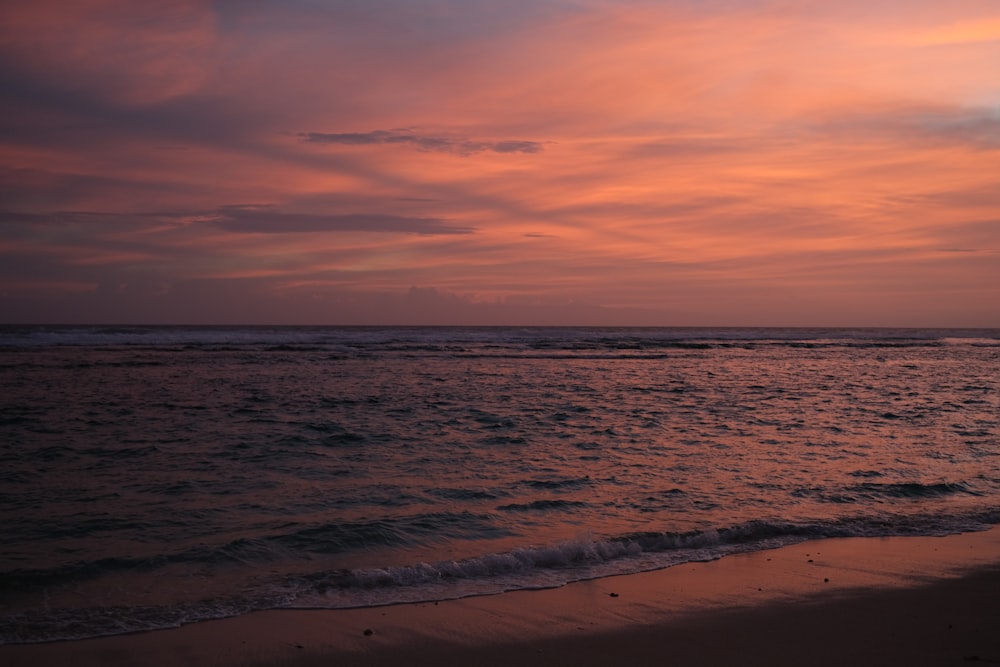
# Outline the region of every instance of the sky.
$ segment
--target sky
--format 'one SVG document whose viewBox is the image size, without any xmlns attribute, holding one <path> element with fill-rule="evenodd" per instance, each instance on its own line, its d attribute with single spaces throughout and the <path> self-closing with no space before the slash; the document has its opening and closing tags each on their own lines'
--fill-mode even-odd
<svg viewBox="0 0 1000 667">
<path fill-rule="evenodd" d="M 201 1 L 37 0 L 0 5 L 0 323 L 224 324 L 388 324 L 1000 327 L 1000 1 L 988 0 L 247 0 Z"/>
</svg>

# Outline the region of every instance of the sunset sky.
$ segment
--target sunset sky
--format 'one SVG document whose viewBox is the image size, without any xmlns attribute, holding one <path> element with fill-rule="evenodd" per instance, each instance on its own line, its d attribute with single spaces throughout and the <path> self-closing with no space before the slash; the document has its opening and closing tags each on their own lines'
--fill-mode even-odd
<svg viewBox="0 0 1000 667">
<path fill-rule="evenodd" d="M 1000 326 L 1000 3 L 995 0 L 253 0 L 151 2 L 33 0 L 0 5 L 0 321 L 11 323 L 518 324 L 861 326 Z"/>
</svg>

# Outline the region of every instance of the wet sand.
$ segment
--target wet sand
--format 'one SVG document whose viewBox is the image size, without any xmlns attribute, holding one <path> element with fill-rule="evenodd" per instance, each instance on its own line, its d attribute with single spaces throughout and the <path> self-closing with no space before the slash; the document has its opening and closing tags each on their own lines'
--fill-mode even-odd
<svg viewBox="0 0 1000 667">
<path fill-rule="evenodd" d="M 233 666 L 238 665 L 305 667 L 324 665 L 575 665 L 953 665 L 1000 664 L 1000 527 L 989 531 L 937 538 L 854 538 L 825 540 L 645 573 L 578 583 L 553 590 L 516 592 L 462 600 L 350 610 L 271 611 L 155 632 L 72 642 L 0 646 L 0 664 L 12 666 L 73 665 Z"/>
</svg>

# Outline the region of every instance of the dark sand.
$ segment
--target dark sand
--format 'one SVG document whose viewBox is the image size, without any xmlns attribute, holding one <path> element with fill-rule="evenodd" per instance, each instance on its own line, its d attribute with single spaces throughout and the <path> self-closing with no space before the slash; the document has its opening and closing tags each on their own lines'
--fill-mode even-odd
<svg viewBox="0 0 1000 667">
<path fill-rule="evenodd" d="M 0 665 L 78 665 L 264 665 L 304 667 L 315 665 L 484 665 L 527 667 L 534 665 L 882 665 L 1000 665 L 1000 527 L 990 531 L 939 538 L 856 538 L 827 540 L 647 573 L 579 583 L 547 591 L 526 591 L 456 601 L 352 610 L 263 612 L 156 632 L 83 641 L 0 647 Z"/>
</svg>

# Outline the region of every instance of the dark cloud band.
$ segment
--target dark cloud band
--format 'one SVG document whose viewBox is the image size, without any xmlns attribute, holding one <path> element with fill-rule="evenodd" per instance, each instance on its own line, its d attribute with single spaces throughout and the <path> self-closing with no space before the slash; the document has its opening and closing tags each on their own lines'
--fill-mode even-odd
<svg viewBox="0 0 1000 667">
<path fill-rule="evenodd" d="M 108 212 L 62 211 L 38 214 L 0 209 L 0 224 L 5 225 L 79 225 L 95 227 L 109 225 L 129 225 L 139 228 L 167 221 L 197 220 L 202 224 L 212 224 L 228 231 L 247 233 L 307 233 L 363 231 L 389 233 L 409 233 L 427 235 L 458 234 L 472 234 L 475 228 L 448 224 L 441 218 L 404 216 L 376 213 L 321 214 L 283 212 L 269 205 L 225 205 L 212 210 L 194 211 L 167 211 L 126 214 Z"/>
<path fill-rule="evenodd" d="M 488 141 L 478 141 L 419 135 L 403 130 L 376 130 L 371 132 L 355 133 L 338 133 L 302 132 L 297 135 L 305 142 L 318 144 L 365 145 L 404 144 L 414 146 L 420 150 L 442 152 L 464 155 L 484 152 L 533 154 L 543 151 L 543 142 L 520 140 Z"/>
<path fill-rule="evenodd" d="M 287 213 L 278 211 L 269 206 L 226 206 L 220 208 L 210 221 L 228 231 L 259 233 L 304 233 L 357 231 L 432 234 L 466 234 L 474 232 L 473 228 L 445 224 L 444 220 L 437 218 L 414 217 L 383 214 L 360 213 L 327 215 L 321 214 Z"/>
</svg>

